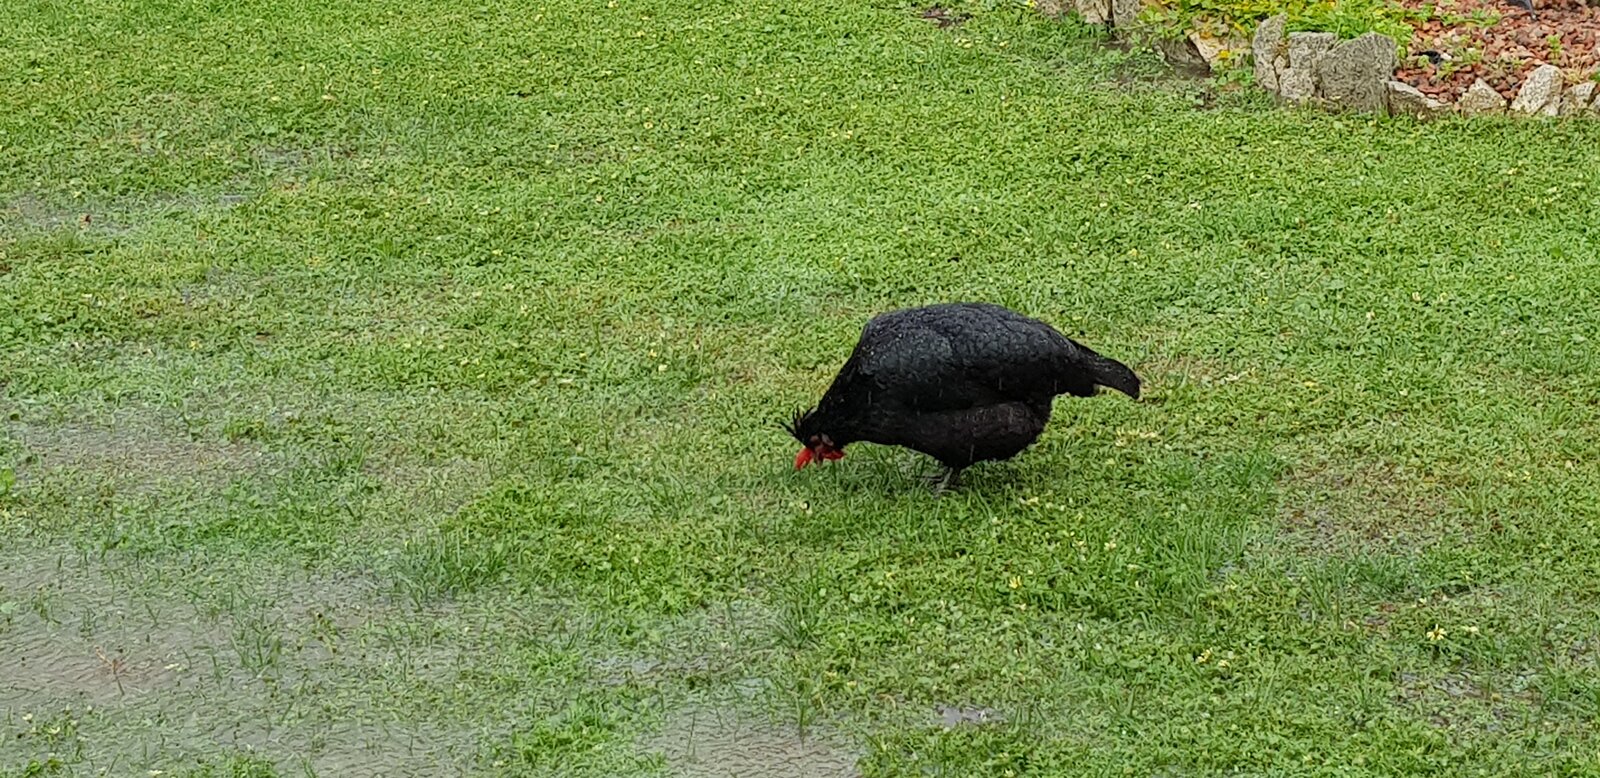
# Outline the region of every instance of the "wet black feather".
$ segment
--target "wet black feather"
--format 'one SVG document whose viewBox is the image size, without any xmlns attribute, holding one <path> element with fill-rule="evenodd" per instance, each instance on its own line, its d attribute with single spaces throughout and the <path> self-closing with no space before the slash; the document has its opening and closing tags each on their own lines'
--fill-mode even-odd
<svg viewBox="0 0 1600 778">
<path fill-rule="evenodd" d="M 815 409 L 795 415 L 789 432 L 802 443 L 822 434 L 839 446 L 858 441 L 904 446 L 928 454 L 954 469 L 979 461 L 1010 458 L 1035 442 L 1048 420 L 1055 395 L 1088 396 L 1107 386 L 1137 399 L 1141 381 L 1130 368 L 1062 335 L 1050 325 L 995 305 L 983 303 L 952 303 L 887 312 L 870 320 L 844 366 Z"/>
</svg>

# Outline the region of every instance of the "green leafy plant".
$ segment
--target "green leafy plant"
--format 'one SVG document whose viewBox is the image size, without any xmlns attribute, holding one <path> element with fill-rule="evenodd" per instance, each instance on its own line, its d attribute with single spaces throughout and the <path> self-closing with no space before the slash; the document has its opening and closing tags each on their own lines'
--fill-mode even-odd
<svg viewBox="0 0 1600 778">
<path fill-rule="evenodd" d="M 1287 17 L 1289 30 L 1330 32 L 1347 39 L 1375 30 L 1402 42 L 1410 38 L 1411 28 L 1407 20 L 1417 13 L 1380 0 L 1172 0 L 1166 4 L 1146 9 L 1141 18 L 1149 26 L 1183 29 L 1210 28 L 1226 34 L 1248 36 L 1262 20 L 1281 14 Z"/>
<path fill-rule="evenodd" d="M 1468 48 L 1452 53 L 1451 57 L 1440 63 L 1438 67 L 1439 78 L 1448 78 L 1457 72 L 1473 67 L 1482 60 L 1482 49 Z"/>
</svg>

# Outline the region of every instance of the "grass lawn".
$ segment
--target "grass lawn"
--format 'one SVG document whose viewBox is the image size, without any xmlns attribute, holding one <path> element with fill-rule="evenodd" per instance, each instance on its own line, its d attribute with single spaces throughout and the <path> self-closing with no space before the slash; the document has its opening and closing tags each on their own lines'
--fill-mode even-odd
<svg viewBox="0 0 1600 778">
<path fill-rule="evenodd" d="M 774 775 L 1600 775 L 1600 122 L 1416 123 L 1277 110 L 1257 95 L 1168 80 L 1148 58 L 1101 47 L 1095 31 L 1003 6 L 942 30 L 896 2 L 576 2 L 12 0 L 0 5 L 0 775 Z M 950 298 L 991 300 L 1043 318 L 1141 372 L 1147 397 L 1064 400 L 1040 444 L 1011 462 L 974 468 L 960 492 L 935 499 L 915 477 L 931 468 L 906 452 L 858 445 L 844 461 L 797 473 L 779 419 L 819 397 L 871 313 Z"/>
</svg>

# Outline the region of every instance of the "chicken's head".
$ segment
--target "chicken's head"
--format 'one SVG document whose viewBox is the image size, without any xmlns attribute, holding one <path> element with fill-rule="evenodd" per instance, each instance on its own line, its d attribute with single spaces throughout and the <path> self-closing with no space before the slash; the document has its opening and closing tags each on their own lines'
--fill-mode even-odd
<svg viewBox="0 0 1600 778">
<path fill-rule="evenodd" d="M 794 465 L 797 471 L 814 462 L 820 463 L 844 458 L 843 443 L 837 443 L 833 437 L 817 428 L 815 411 L 796 411 L 792 422 L 781 425 L 804 447 L 796 454 Z"/>
</svg>

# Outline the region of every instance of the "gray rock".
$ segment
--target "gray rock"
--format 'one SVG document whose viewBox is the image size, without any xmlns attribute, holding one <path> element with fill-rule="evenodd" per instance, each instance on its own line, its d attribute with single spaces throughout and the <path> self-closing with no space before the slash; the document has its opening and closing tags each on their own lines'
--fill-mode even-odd
<svg viewBox="0 0 1600 778">
<path fill-rule="evenodd" d="M 1279 94 L 1282 99 L 1294 104 L 1301 105 L 1310 102 L 1316 93 L 1316 86 L 1315 75 L 1311 69 L 1305 68 L 1290 67 L 1280 72 L 1278 77 L 1279 83 Z"/>
<path fill-rule="evenodd" d="M 1386 83 L 1388 111 L 1393 115 L 1407 115 L 1422 119 L 1431 119 L 1446 113 L 1451 109 L 1449 104 L 1428 96 L 1409 84 L 1394 79 Z"/>
<path fill-rule="evenodd" d="M 1064 18 L 1069 8 L 1075 8 L 1075 5 L 1065 0 L 1035 0 L 1034 9 L 1039 13 L 1048 17 L 1056 19 Z"/>
<path fill-rule="evenodd" d="M 1378 112 L 1384 110 L 1386 103 L 1387 83 L 1392 77 L 1398 63 L 1396 44 L 1392 39 L 1377 33 L 1366 33 L 1356 38 L 1335 45 L 1319 58 L 1315 70 L 1315 80 L 1318 93 L 1331 107 L 1368 112 Z"/>
<path fill-rule="evenodd" d="M 1263 87 L 1275 93 L 1279 91 L 1279 83 L 1278 74 L 1283 67 L 1278 63 L 1286 57 L 1286 15 L 1277 15 L 1263 21 L 1256 29 L 1251 43 L 1255 80 Z"/>
<path fill-rule="evenodd" d="M 1555 116 L 1559 112 L 1563 94 L 1562 73 L 1556 65 L 1544 64 L 1533 70 L 1528 76 L 1510 107 L 1512 112 L 1534 115 Z"/>
<path fill-rule="evenodd" d="M 1320 32 L 1296 32 L 1288 34 L 1288 63 L 1290 67 L 1306 69 L 1313 72 L 1317 62 L 1338 40 L 1336 34 Z"/>
<path fill-rule="evenodd" d="M 1560 115 L 1565 116 L 1572 116 L 1581 114 L 1594 105 L 1593 99 L 1597 84 L 1593 81 L 1586 81 L 1569 88 L 1561 104 Z"/>
<path fill-rule="evenodd" d="M 1074 0 L 1075 8 L 1087 24 L 1102 25 L 1106 22 L 1106 12 L 1109 7 L 1114 15 L 1115 26 L 1124 27 L 1131 25 L 1136 19 L 1141 9 L 1141 0 Z"/>
<path fill-rule="evenodd" d="M 1337 41 L 1337 36 L 1331 33 L 1294 32 L 1287 36 L 1286 53 L 1287 67 L 1278 69 L 1279 95 L 1289 103 L 1302 104 L 1310 103 L 1317 94 L 1316 75 L 1317 63 Z"/>
<path fill-rule="evenodd" d="M 1115 10 L 1116 16 L 1116 24 L 1120 26 L 1128 26 L 1136 23 L 1143 8 L 1143 0 L 1116 0 Z"/>
<path fill-rule="evenodd" d="M 1486 82 L 1479 77 L 1457 101 L 1457 107 L 1463 114 L 1472 115 L 1493 114 L 1502 112 L 1506 109 L 1507 103 L 1503 96 Z"/>
<path fill-rule="evenodd" d="M 1250 47 L 1250 43 L 1236 37 L 1218 37 L 1202 34 L 1197 31 L 1190 31 L 1187 37 L 1196 50 L 1209 67 L 1225 56 L 1231 57 L 1234 52 L 1244 51 Z"/>
</svg>

